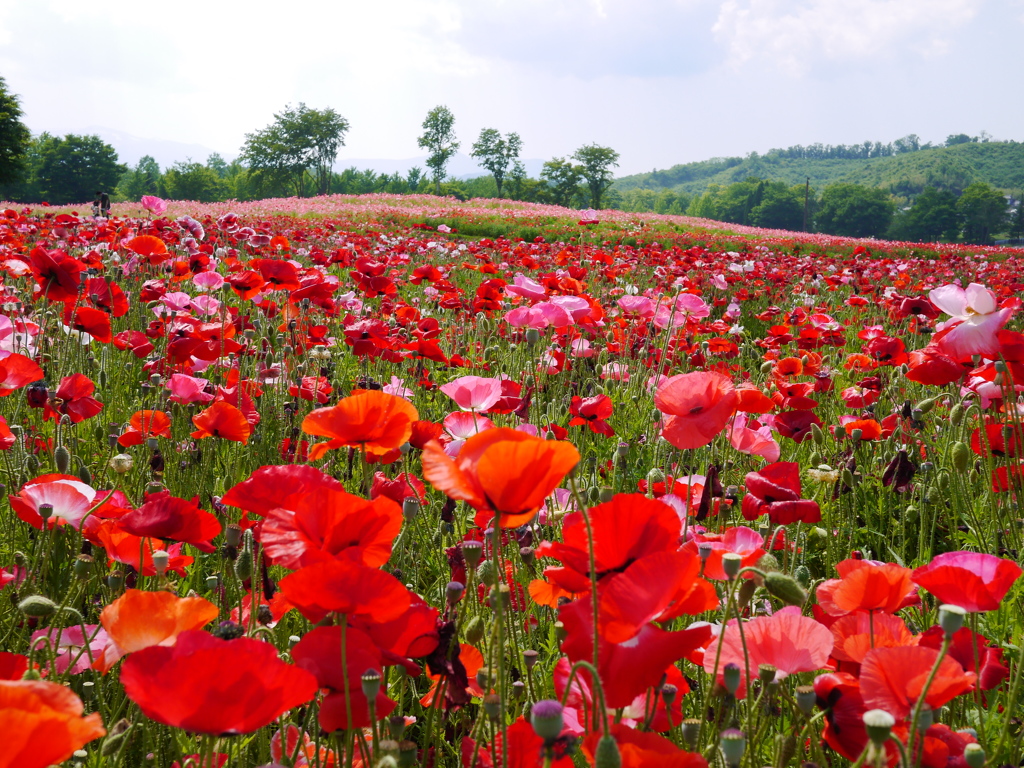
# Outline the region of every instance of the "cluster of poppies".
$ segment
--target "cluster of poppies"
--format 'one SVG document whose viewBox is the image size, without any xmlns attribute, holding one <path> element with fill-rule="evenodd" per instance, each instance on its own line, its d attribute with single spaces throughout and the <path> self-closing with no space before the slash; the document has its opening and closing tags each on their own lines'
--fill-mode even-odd
<svg viewBox="0 0 1024 768">
<path fill-rule="evenodd" d="M 354 765 L 571 766 L 575 758 L 600 766 L 790 765 L 823 760 L 944 768 L 1008 759 L 1018 743 L 1021 667 L 1007 650 L 1022 629 L 1010 606 L 1019 592 L 1021 534 L 1015 507 L 1024 492 L 1024 335 L 1013 329 L 1024 284 L 1024 254 L 950 250 L 942 260 L 912 259 L 905 249 L 786 234 L 684 232 L 644 241 L 633 218 L 570 215 L 574 240 L 464 238 L 458 228 L 473 211 L 451 211 L 451 226 L 423 225 L 421 211 L 339 200 L 331 216 L 305 219 L 274 210 L 174 212 L 180 204 L 145 198 L 146 217 L 84 218 L 73 212 L 3 210 L 0 219 L 0 471 L 9 503 L 0 515 L 0 667 L 0 766 L 43 767 L 69 759 L 162 765 Z M 508 218 L 555 214 L 516 208 Z"/>
</svg>

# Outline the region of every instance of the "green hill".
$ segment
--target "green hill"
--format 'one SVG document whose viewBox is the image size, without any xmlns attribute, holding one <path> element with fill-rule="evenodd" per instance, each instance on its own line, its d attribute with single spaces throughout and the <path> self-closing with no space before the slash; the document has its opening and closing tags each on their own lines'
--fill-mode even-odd
<svg viewBox="0 0 1024 768">
<path fill-rule="evenodd" d="M 612 185 L 620 194 L 632 190 L 669 191 L 690 196 L 700 193 L 713 184 L 724 186 L 753 177 L 782 182 L 788 185 L 803 184 L 809 177 L 811 186 L 819 190 L 830 184 L 847 182 L 882 188 L 900 197 L 914 197 L 929 186 L 959 194 L 971 183 L 984 182 L 1007 192 L 1019 192 L 1024 186 L 1024 143 L 968 140 L 951 146 L 917 148 L 916 136 L 887 145 L 866 142 L 862 145 L 832 147 L 819 145 L 772 150 L 762 155 L 753 152 L 745 158 L 718 158 L 620 178 Z"/>
</svg>

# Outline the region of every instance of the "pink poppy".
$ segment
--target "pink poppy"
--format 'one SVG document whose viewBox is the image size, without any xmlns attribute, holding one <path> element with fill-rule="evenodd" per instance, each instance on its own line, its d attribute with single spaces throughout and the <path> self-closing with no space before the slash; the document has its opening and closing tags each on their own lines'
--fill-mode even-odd
<svg viewBox="0 0 1024 768">
<path fill-rule="evenodd" d="M 936 327 L 942 334 L 935 337 L 939 348 L 954 358 L 964 358 L 975 354 L 996 355 L 1001 350 L 997 334 L 1013 313 L 1013 308 L 999 308 L 994 294 L 987 288 L 977 283 L 972 283 L 965 289 L 951 283 L 929 291 L 929 300 L 952 318 Z"/>
<path fill-rule="evenodd" d="M 205 271 L 197 274 L 192 278 L 192 282 L 199 288 L 203 290 L 212 291 L 220 289 L 225 282 L 224 278 L 218 273 L 214 271 Z"/>
<path fill-rule="evenodd" d="M 660 385 L 655 395 L 655 405 L 667 416 L 662 434 L 674 446 L 681 449 L 697 448 L 709 444 L 726 426 L 736 409 L 738 396 L 731 381 L 722 374 L 710 372 L 695 372 L 671 377 Z"/>
<path fill-rule="evenodd" d="M 209 403 L 214 399 L 214 395 L 206 391 L 207 380 L 182 374 L 173 374 L 167 386 L 171 393 L 169 400 L 180 404 L 195 403 Z"/>
<path fill-rule="evenodd" d="M 487 378 L 476 376 L 463 376 L 439 387 L 441 391 L 453 399 L 460 408 L 466 411 L 485 412 L 495 404 L 502 397 L 501 380 L 496 378 Z"/>
<path fill-rule="evenodd" d="M 547 291 L 542 285 L 534 280 L 519 273 L 514 276 L 513 283 L 505 286 L 505 292 L 510 295 L 517 296 L 537 301 L 544 301 L 547 297 Z"/>
<path fill-rule="evenodd" d="M 166 212 L 168 206 L 168 202 L 158 197 L 149 195 L 143 195 L 140 201 L 143 208 L 153 214 L 158 216 Z"/>
<path fill-rule="evenodd" d="M 729 431 L 730 442 L 733 447 L 742 453 L 759 456 L 771 463 L 777 462 L 781 455 L 781 448 L 772 435 L 771 427 L 761 426 L 756 429 L 748 428 L 748 419 L 745 414 L 738 413 L 734 419 L 732 426 Z"/>
<path fill-rule="evenodd" d="M 636 315 L 642 318 L 648 319 L 655 316 L 655 306 L 651 299 L 645 296 L 632 296 L 628 295 L 620 298 L 616 302 L 623 312 L 627 314 Z"/>
<path fill-rule="evenodd" d="M 21 520 L 38 529 L 43 528 L 43 519 L 38 512 L 42 504 L 49 504 L 53 508 L 47 523 L 47 528 L 67 524 L 78 530 L 83 519 L 89 511 L 97 494 L 96 490 L 72 476 L 59 474 L 47 474 L 36 478 L 24 485 L 18 495 L 9 496 L 10 503 L 16 514 Z"/>
<path fill-rule="evenodd" d="M 828 628 L 811 618 L 802 616 L 800 607 L 788 606 L 771 615 L 754 618 L 744 623 L 745 646 L 733 619 L 718 637 L 713 640 L 704 653 L 704 668 L 707 673 L 716 675 L 720 683 L 726 665 L 731 663 L 739 666 L 743 674 L 737 696 L 744 697 L 746 688 L 743 678 L 746 674 L 748 657 L 750 676 L 756 676 L 760 664 L 767 664 L 776 667 L 775 680 L 781 680 L 791 674 L 821 669 L 826 665 L 833 648 L 833 635 Z"/>
<path fill-rule="evenodd" d="M 927 590 L 942 602 L 960 606 L 965 610 L 972 612 L 996 610 L 1009 589 L 1022 573 L 1021 567 L 1011 560 L 989 554 L 963 551 L 939 554 L 928 564 L 915 569 L 911 578 L 917 584 Z"/>
</svg>

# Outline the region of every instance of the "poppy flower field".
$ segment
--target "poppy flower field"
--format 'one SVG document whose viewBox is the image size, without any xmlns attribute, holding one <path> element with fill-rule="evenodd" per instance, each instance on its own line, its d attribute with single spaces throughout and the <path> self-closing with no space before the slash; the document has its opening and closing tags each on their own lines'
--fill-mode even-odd
<svg viewBox="0 0 1024 768">
<path fill-rule="evenodd" d="M 1024 336 L 1021 332 L 1024 250 L 880 242 L 734 227 L 683 217 L 565 209 L 521 203 L 372 195 L 203 205 L 147 198 L 96 219 L 72 208 L 5 208 L 0 223 L 0 768 L 52 766 L 462 766 L 466 768 L 892 766 L 1018 766 L 1024 753 L 1024 597 L 1020 562 L 1024 525 Z"/>
</svg>

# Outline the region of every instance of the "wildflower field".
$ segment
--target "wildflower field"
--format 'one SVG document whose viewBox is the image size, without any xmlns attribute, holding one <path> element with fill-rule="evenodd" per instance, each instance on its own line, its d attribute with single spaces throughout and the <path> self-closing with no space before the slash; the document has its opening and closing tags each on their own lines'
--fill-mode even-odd
<svg viewBox="0 0 1024 768">
<path fill-rule="evenodd" d="M 1024 337 L 1020 330 L 1024 250 L 880 242 L 743 228 L 688 218 L 427 197 L 333 197 L 203 205 L 146 198 L 99 219 L 73 208 L 0 206 L 0 747 L 0 767 L 462 766 L 469 768 L 784 766 L 1014 766 L 1024 764 L 1024 589 L 1021 577 L 1024 415 Z"/>
</svg>

